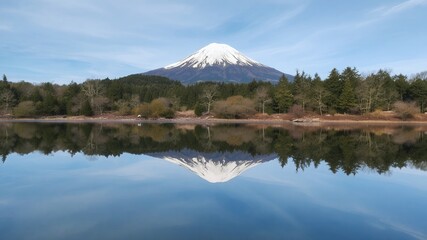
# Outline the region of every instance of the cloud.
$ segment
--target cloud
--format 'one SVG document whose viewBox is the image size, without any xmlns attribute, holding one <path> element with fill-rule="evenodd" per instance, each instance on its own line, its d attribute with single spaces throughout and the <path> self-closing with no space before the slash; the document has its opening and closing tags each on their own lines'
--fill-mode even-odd
<svg viewBox="0 0 427 240">
<path fill-rule="evenodd" d="M 87 76 L 82 79 L 73 79 L 79 82 L 86 78 L 99 76 L 108 77 L 122 76 L 133 73 L 143 72 L 175 62 L 211 42 L 223 42 L 231 45 L 254 59 L 283 71 L 298 69 L 305 70 L 310 73 L 327 71 L 342 64 L 357 64 L 356 59 L 349 50 L 353 49 L 357 53 L 373 46 L 371 39 L 360 40 L 365 37 L 386 38 L 382 27 L 387 25 L 388 16 L 419 7 L 425 4 L 427 0 L 409 0 L 393 5 L 385 5 L 372 12 L 373 2 L 363 2 L 359 4 L 344 2 L 337 2 L 331 7 L 323 1 L 297 0 L 268 0 L 228 1 L 224 0 L 208 1 L 181 0 L 177 1 L 160 0 L 156 1 L 142 0 L 127 0 L 123 3 L 112 0 L 82 0 L 66 1 L 44 0 L 17 0 L 0 2 L 0 33 L 6 32 L 0 42 L 0 67 L 9 76 L 19 75 L 30 81 L 69 78 L 76 76 Z M 399 54 L 404 54 L 402 49 L 395 46 L 401 43 L 390 35 L 386 42 Z M 422 55 L 423 51 L 411 51 L 406 50 L 405 58 L 416 58 Z M 18 69 L 36 69 L 39 75 L 25 74 Z M 403 35 L 409 33 L 412 25 L 398 31 Z M 425 38 L 425 34 L 420 33 L 418 39 Z M 372 55 L 376 54 L 376 49 L 372 49 Z M 400 21 L 393 30 L 399 28 Z"/>
<path fill-rule="evenodd" d="M 406 0 L 408 1 L 401 2 L 401 3 L 390 6 L 386 6 L 380 7 L 374 10 L 373 13 L 380 13 L 382 17 L 393 15 L 410 9 L 414 8 L 418 6 L 427 4 L 427 0 Z"/>
</svg>

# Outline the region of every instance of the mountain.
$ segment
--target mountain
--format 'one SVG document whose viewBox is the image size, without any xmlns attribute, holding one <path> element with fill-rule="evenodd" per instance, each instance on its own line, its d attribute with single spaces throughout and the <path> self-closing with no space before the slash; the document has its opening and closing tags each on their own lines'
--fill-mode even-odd
<svg viewBox="0 0 427 240">
<path fill-rule="evenodd" d="M 274 154 L 268 155 L 257 155 L 253 156 L 246 152 L 240 151 L 205 153 L 187 149 L 180 151 L 173 151 L 153 153 L 146 153 L 144 154 L 152 157 L 159 158 L 186 168 L 199 176 L 209 182 L 214 183 L 227 182 L 243 173 L 245 171 L 262 163 L 270 161 L 278 157 Z"/>
<path fill-rule="evenodd" d="M 225 44 L 212 43 L 194 53 L 183 60 L 161 68 L 144 73 L 146 75 L 154 75 L 166 77 L 174 80 L 178 80 L 184 83 L 189 84 L 201 81 L 213 81 L 232 82 L 247 83 L 253 80 L 253 79 L 265 81 L 277 82 L 284 73 L 255 61 L 245 56 L 235 49 Z M 292 81 L 293 75 L 285 74 Z"/>
</svg>

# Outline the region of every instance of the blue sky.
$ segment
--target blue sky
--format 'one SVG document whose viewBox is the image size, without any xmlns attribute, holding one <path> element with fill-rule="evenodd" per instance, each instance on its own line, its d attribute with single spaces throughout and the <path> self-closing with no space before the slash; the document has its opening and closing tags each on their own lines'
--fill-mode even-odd
<svg viewBox="0 0 427 240">
<path fill-rule="evenodd" d="M 320 0 L 262 0 L 228 1 L 224 0 L 206 1 L 181 0 L 173 1 L 158 0 L 154 1 L 137 0 L 1 0 L 0 5 L 0 74 L 6 74 L 11 82 L 23 80 L 36 83 L 49 81 L 57 83 L 81 82 L 89 78 L 118 77 L 159 68 L 182 59 L 202 47 L 212 42 L 226 43 L 253 59 L 287 73 L 293 74 L 297 69 L 311 74 L 318 73 L 325 78 L 334 66 L 340 70 L 348 66 L 355 67 L 365 74 L 381 69 L 388 69 L 395 73 L 412 74 L 427 70 L 427 0 L 362 0 L 358 1 Z"/>
</svg>

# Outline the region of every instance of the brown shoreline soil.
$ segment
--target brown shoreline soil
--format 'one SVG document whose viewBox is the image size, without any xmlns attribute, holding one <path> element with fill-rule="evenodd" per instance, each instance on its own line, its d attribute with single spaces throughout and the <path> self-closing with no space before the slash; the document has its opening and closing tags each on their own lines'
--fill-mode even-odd
<svg viewBox="0 0 427 240">
<path fill-rule="evenodd" d="M 348 124 L 376 124 L 374 125 L 395 124 L 403 125 L 412 124 L 427 124 L 427 114 L 419 114 L 412 119 L 404 120 L 400 119 L 390 112 L 383 112 L 382 114 L 352 115 L 343 114 L 327 115 L 307 115 L 298 117 L 291 114 L 274 114 L 270 115 L 264 114 L 257 114 L 250 118 L 246 119 L 222 119 L 209 116 L 196 117 L 191 111 L 185 112 L 178 112 L 175 118 L 171 119 L 166 119 L 162 118 L 156 119 L 144 119 L 133 116 L 121 116 L 110 113 L 91 117 L 81 116 L 52 116 L 37 118 L 22 118 L 0 117 L 0 122 L 67 122 L 71 123 L 88 122 L 106 122 L 129 123 L 166 123 L 189 124 L 218 124 L 225 123 L 236 124 L 241 123 L 264 124 L 280 124 L 311 125 Z M 296 119 L 300 122 L 292 122 Z"/>
</svg>

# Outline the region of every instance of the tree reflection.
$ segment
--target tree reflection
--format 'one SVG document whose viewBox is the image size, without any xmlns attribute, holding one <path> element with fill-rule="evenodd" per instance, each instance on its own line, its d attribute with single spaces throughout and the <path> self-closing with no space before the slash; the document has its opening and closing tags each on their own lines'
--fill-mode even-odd
<svg viewBox="0 0 427 240">
<path fill-rule="evenodd" d="M 370 169 L 380 174 L 387 173 L 392 168 L 411 167 L 427 171 L 427 139 L 425 135 L 427 131 L 426 127 L 394 127 L 354 128 L 343 126 L 339 127 L 303 127 L 292 125 L 285 125 L 276 127 L 263 125 L 216 125 L 208 126 L 196 125 L 144 124 L 140 126 L 128 124 L 97 124 L 81 123 L 77 124 L 17 123 L 0 123 L 0 154 L 4 163 L 10 153 L 26 154 L 37 151 L 47 154 L 58 151 L 65 151 L 71 154 L 80 153 L 94 157 L 99 155 L 106 156 L 119 156 L 124 153 L 139 154 L 172 151 L 179 151 L 188 149 L 204 153 L 241 151 L 254 155 L 276 154 L 282 167 L 287 165 L 289 161 L 293 161 L 297 171 L 301 171 L 308 167 L 316 167 L 325 162 L 333 173 L 342 172 L 349 175 L 354 174 L 364 169 Z"/>
</svg>

